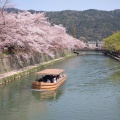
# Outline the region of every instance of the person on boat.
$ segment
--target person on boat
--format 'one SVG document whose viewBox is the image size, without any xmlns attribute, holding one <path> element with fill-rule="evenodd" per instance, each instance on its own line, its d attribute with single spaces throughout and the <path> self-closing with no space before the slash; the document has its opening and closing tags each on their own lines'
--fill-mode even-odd
<svg viewBox="0 0 120 120">
<path fill-rule="evenodd" d="M 56 77 L 53 78 L 53 79 L 54 84 L 55 83 L 57 82 Z"/>
<path fill-rule="evenodd" d="M 46 82 L 50 83 L 51 81 L 51 76 L 50 75 L 46 75 Z"/>
<path fill-rule="evenodd" d="M 58 75 L 57 74 L 56 79 L 59 79 L 60 77 L 60 75 Z"/>
<path fill-rule="evenodd" d="M 43 82 L 47 82 L 47 76 L 44 76 L 43 78 Z"/>
<path fill-rule="evenodd" d="M 48 78 L 52 84 L 53 82 L 53 75 L 49 75 L 49 78 Z"/>
<path fill-rule="evenodd" d="M 50 79 L 47 79 L 47 82 L 50 83 L 51 83 Z"/>
</svg>

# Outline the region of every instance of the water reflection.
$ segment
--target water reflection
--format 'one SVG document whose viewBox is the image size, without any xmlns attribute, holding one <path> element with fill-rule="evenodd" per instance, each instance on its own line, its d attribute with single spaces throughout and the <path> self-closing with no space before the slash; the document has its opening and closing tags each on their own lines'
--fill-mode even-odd
<svg viewBox="0 0 120 120">
<path fill-rule="evenodd" d="M 32 91 L 32 95 L 38 100 L 43 101 L 57 101 L 63 93 L 63 90 L 58 90 L 54 91 Z"/>
</svg>

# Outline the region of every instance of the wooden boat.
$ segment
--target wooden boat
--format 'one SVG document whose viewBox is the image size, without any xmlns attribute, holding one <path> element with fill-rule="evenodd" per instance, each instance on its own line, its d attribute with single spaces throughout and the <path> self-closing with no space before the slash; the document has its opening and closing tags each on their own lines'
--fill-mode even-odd
<svg viewBox="0 0 120 120">
<path fill-rule="evenodd" d="M 32 82 L 32 88 L 34 89 L 49 90 L 56 90 L 63 82 L 64 84 L 64 82 L 66 79 L 66 75 L 64 74 L 64 70 L 62 69 L 46 69 L 42 71 L 35 73 L 38 75 L 42 75 L 42 78 L 38 79 L 37 80 Z"/>
</svg>

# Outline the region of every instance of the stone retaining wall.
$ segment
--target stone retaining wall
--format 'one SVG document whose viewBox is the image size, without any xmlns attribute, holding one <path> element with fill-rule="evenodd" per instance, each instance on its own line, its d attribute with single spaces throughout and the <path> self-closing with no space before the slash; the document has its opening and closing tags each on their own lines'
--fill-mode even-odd
<svg viewBox="0 0 120 120">
<path fill-rule="evenodd" d="M 71 51 L 65 50 L 61 50 L 59 51 L 52 51 L 54 52 L 53 55 L 54 53 L 54 58 L 50 57 L 49 55 L 45 54 L 32 53 L 28 59 L 27 60 L 23 57 L 19 55 L 19 56 L 12 54 L 14 55 L 2 55 L 0 58 L 0 74 L 3 73 L 9 72 L 10 71 L 15 70 L 29 66 L 42 63 L 45 62 L 55 59 L 66 56 L 67 54 L 71 53 Z"/>
<path fill-rule="evenodd" d="M 0 85 L 5 85 L 16 80 L 17 80 L 22 77 L 31 73 L 35 72 L 48 66 L 49 65 L 50 65 L 65 59 L 66 58 L 73 56 L 75 55 L 70 53 L 68 54 L 68 52 L 66 52 L 67 54 L 64 54 L 63 57 L 61 57 L 47 61 L 46 63 L 46 61 L 32 66 L 23 67 L 23 68 L 15 70 L 2 74 L 0 74 Z"/>
</svg>

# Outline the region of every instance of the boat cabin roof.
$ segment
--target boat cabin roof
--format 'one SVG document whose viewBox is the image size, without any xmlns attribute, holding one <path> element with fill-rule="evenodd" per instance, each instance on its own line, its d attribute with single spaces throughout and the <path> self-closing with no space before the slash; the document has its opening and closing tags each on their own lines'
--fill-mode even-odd
<svg viewBox="0 0 120 120">
<path fill-rule="evenodd" d="M 48 75 L 58 75 L 63 72 L 65 71 L 62 69 L 47 69 L 40 71 L 35 74 Z"/>
</svg>

